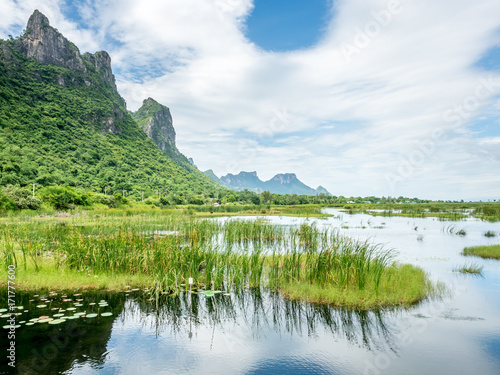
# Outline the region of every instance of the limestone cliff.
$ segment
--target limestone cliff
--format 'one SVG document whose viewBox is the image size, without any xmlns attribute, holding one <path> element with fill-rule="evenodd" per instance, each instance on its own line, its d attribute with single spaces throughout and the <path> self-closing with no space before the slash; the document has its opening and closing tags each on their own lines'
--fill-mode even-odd
<svg viewBox="0 0 500 375">
<path fill-rule="evenodd" d="M 169 108 L 159 103 L 151 98 L 143 100 L 143 104 L 137 112 L 132 113 L 132 116 L 139 126 L 158 147 L 166 154 L 172 157 L 181 155 L 176 146 L 175 141 L 176 134 L 173 125 L 172 117 Z"/>
<path fill-rule="evenodd" d="M 28 58 L 32 58 L 41 63 L 55 65 L 68 69 L 73 73 L 70 78 L 72 84 L 79 83 L 88 86 L 109 86 L 111 96 L 120 104 L 115 106 L 111 115 L 104 118 L 95 118 L 94 123 L 100 127 L 102 134 L 111 133 L 122 133 L 117 123 L 126 115 L 126 103 L 118 93 L 111 67 L 111 59 L 108 53 L 104 51 L 99 51 L 94 54 L 88 53 L 81 55 L 79 49 L 56 29 L 50 26 L 48 18 L 36 9 L 27 22 L 26 32 L 17 41 L 18 50 Z M 60 86 L 66 86 L 68 77 L 57 75 L 56 83 Z M 4 56 L 9 59 L 10 53 L 4 48 Z"/>
<path fill-rule="evenodd" d="M 30 18 L 29 17 L 25 34 L 21 37 L 22 49 L 26 56 L 34 59 L 42 63 L 55 65 L 67 68 L 73 71 L 80 71 L 86 73 L 87 69 L 77 47 L 50 25 L 47 17 L 36 9 Z"/>
<path fill-rule="evenodd" d="M 50 26 L 48 18 L 36 9 L 28 21 L 25 34 L 20 38 L 21 48 L 22 52 L 29 58 L 33 58 L 39 62 L 64 67 L 74 72 L 89 73 L 90 65 L 99 73 L 102 79 L 116 90 L 115 79 L 111 69 L 111 59 L 108 53 L 104 51 L 100 51 L 93 54 L 87 52 L 82 56 L 78 48 L 70 41 L 54 28 Z M 87 79 L 84 84 L 89 85 L 92 83 Z"/>
</svg>

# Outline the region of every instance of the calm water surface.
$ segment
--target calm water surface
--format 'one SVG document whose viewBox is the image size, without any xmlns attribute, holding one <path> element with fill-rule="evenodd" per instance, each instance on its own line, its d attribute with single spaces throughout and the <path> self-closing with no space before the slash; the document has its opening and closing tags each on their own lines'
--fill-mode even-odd
<svg viewBox="0 0 500 375">
<path fill-rule="evenodd" d="M 487 238 L 483 234 L 488 231 L 500 232 L 500 224 L 483 222 L 473 219 L 454 222 L 430 218 L 374 217 L 367 215 L 351 215 L 335 210 L 325 210 L 335 216 L 325 219 L 270 217 L 266 219 L 278 225 L 299 225 L 305 222 L 322 227 L 338 228 L 341 233 L 361 239 L 383 244 L 385 248 L 394 249 L 398 261 L 415 264 L 425 269 L 433 281 L 444 281 L 450 293 L 443 300 L 426 301 L 412 308 L 366 312 L 347 310 L 287 301 L 265 290 L 247 290 L 229 295 L 218 294 L 213 298 L 182 293 L 179 299 L 167 298 L 158 305 L 138 290 L 117 294 L 85 294 L 75 297 L 68 294 L 68 298 L 82 298 L 80 311 L 93 312 L 111 312 L 112 316 L 89 319 L 76 319 L 57 325 L 37 324 L 17 330 L 17 364 L 22 374 L 338 374 L 500 374 L 500 261 L 460 256 L 465 246 L 500 243 L 500 237 Z M 43 313 L 51 316 L 50 305 L 45 308 L 32 308 L 44 296 L 18 294 L 16 302 L 29 310 L 18 318 L 28 320 Z M 453 272 L 453 268 L 472 261 L 483 266 L 483 278 Z M 10 373 L 2 357 L 2 372 Z M 462 229 L 468 234 L 464 236 L 453 234 Z M 98 308 L 98 301 L 106 301 L 108 305 Z M 2 335 L 2 347 L 7 347 L 7 339 Z M 60 306 L 71 306 L 73 301 Z"/>
</svg>

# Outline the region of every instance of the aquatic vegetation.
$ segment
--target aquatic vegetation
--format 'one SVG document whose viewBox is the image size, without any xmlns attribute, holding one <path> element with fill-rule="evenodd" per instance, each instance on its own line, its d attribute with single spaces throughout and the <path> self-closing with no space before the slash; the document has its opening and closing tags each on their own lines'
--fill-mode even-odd
<svg viewBox="0 0 500 375">
<path fill-rule="evenodd" d="M 14 262 L 18 264 L 21 287 L 82 288 L 101 288 L 122 290 L 129 285 L 148 289 L 155 300 L 162 294 L 178 296 L 185 291 L 188 280 L 192 279 L 192 288 L 202 288 L 205 296 L 247 288 L 263 287 L 281 291 L 292 298 L 297 298 L 297 293 L 291 294 L 292 288 L 303 287 L 337 291 L 319 299 L 326 303 L 344 303 L 337 297 L 347 291 L 358 294 L 361 307 L 409 303 L 416 300 L 403 296 L 399 302 L 392 291 L 399 274 L 409 272 L 403 267 L 393 265 L 393 251 L 342 236 L 332 229 L 319 229 L 314 223 L 288 227 L 273 225 L 263 219 L 243 220 L 222 220 L 206 219 L 174 214 L 132 215 L 119 216 L 112 212 L 104 217 L 71 217 L 62 222 L 58 219 L 41 220 L 29 218 L 14 225 L 0 225 L 0 253 L 4 267 Z M 70 311 L 83 306 L 82 301 L 74 297 Z M 367 294 L 373 294 L 375 299 L 366 299 Z M 100 301 L 99 307 L 107 306 L 105 301 Z M 420 290 L 424 291 L 427 285 L 424 281 Z"/>
<path fill-rule="evenodd" d="M 494 222 L 496 221 L 500 221 L 500 204 L 496 203 L 489 203 L 485 204 L 482 204 L 475 208 L 473 212 L 474 216 L 482 218 L 482 219 Z"/>
<path fill-rule="evenodd" d="M 481 275 L 484 267 L 480 266 L 476 263 L 467 263 L 461 266 L 454 267 L 453 271 L 456 272 L 472 274 L 476 274 Z"/>
<path fill-rule="evenodd" d="M 444 285 L 440 283 L 434 285 L 428 281 L 425 272 L 420 268 L 410 265 L 394 265 L 386 269 L 380 280 L 380 286 L 377 287 L 373 282 L 369 282 L 364 289 L 359 290 L 355 285 L 351 285 L 344 288 L 328 288 L 322 287 L 317 284 L 301 283 L 290 284 L 283 286 L 280 290 L 287 298 L 304 300 L 309 302 L 322 303 L 338 306 L 354 307 L 358 309 L 370 309 L 378 307 L 395 305 L 404 306 L 409 306 L 416 303 L 429 296 L 441 296 L 445 290 Z"/>
<path fill-rule="evenodd" d="M 469 247 L 465 248 L 462 253 L 464 255 L 478 256 L 483 258 L 500 259 L 500 245 L 488 245 L 490 246 L 485 246 Z"/>
</svg>

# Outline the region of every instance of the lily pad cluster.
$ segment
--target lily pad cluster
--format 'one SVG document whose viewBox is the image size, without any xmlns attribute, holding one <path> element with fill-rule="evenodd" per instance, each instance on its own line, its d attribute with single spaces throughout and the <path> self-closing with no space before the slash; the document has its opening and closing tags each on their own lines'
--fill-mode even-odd
<svg viewBox="0 0 500 375">
<path fill-rule="evenodd" d="M 54 325 L 59 325 L 69 320 L 82 319 L 92 319 L 100 317 L 106 318 L 113 316 L 108 303 L 105 299 L 98 302 L 87 302 L 85 297 L 81 293 L 71 294 L 60 294 L 56 292 L 51 292 L 47 295 L 34 295 L 29 299 L 28 306 L 11 306 L 8 308 L 0 308 L 0 319 L 7 319 L 2 326 L 6 329 L 26 327 L 45 324 Z M 7 324 L 12 316 L 16 317 L 15 325 Z"/>
</svg>

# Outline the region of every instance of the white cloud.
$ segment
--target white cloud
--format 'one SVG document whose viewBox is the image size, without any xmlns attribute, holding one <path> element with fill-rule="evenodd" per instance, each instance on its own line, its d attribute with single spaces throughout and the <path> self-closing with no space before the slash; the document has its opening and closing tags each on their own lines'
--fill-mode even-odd
<svg viewBox="0 0 500 375">
<path fill-rule="evenodd" d="M 481 78 L 488 76 L 472 65 L 490 48 L 498 44 L 500 2 L 496 0 L 401 1 L 394 11 L 385 0 L 342 0 L 334 3 L 333 17 L 322 41 L 309 49 L 285 53 L 272 53 L 261 50 L 244 37 L 245 20 L 253 6 L 250 0 L 204 0 L 86 1 L 79 7 L 85 26 L 64 18 L 60 1 L 0 1 L 1 13 L 10 15 L 0 21 L 0 30 L 4 35 L 26 21 L 33 8 L 37 7 L 48 16 L 52 24 L 84 50 L 107 50 L 111 54 L 120 92 L 133 110 L 149 95 L 171 108 L 181 151 L 194 158 L 199 167 L 224 174 L 236 165 L 244 170 L 257 170 L 262 179 L 280 172 L 295 172 L 301 180 L 312 186 L 323 185 L 334 194 L 355 195 L 408 195 L 444 199 L 499 195 L 498 180 L 489 172 L 500 168 L 496 141 L 477 139 L 468 129 L 471 120 L 493 102 L 500 89 L 498 84 L 459 122 L 443 120 L 443 115 L 473 96 Z M 414 160 L 421 146 L 433 141 L 434 129 L 440 129 L 445 133 L 421 161 Z M 402 176 L 398 169 L 412 158 L 413 171 Z M 346 57 L 345 44 L 356 47 L 356 52 Z M 287 121 L 275 117 L 284 107 Z M 388 183 L 388 177 L 400 176 L 397 184 Z M 251 151 L 241 149 L 247 144 L 253 144 Z"/>
</svg>

